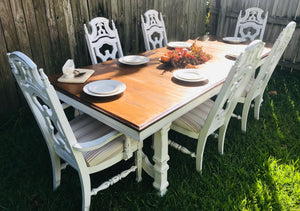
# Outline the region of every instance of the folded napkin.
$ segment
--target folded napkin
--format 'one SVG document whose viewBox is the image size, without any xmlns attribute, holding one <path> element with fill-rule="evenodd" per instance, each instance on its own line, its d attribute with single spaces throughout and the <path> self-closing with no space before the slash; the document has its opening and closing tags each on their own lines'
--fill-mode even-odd
<svg viewBox="0 0 300 211">
<path fill-rule="evenodd" d="M 75 65 L 73 60 L 72 59 L 68 59 L 64 65 L 63 64 L 62 71 L 63 73 L 65 78 L 73 78 L 75 76 L 75 72 L 74 71 L 75 69 Z"/>
<path fill-rule="evenodd" d="M 58 77 L 58 82 L 71 83 L 84 83 L 94 72 L 94 70 L 88 69 L 81 69 L 75 68 L 74 62 L 72 59 L 68 59 L 62 68 L 63 75 L 59 78 Z"/>
</svg>

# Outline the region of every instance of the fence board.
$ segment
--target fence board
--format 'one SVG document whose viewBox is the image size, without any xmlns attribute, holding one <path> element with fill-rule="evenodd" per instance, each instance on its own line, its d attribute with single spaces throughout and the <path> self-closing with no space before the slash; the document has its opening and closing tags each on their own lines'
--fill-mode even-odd
<svg viewBox="0 0 300 211">
<path fill-rule="evenodd" d="M 54 0 L 54 8 L 56 20 L 58 35 L 60 46 L 59 46 L 61 54 L 61 59 L 56 58 L 59 63 L 58 66 L 62 66 L 66 60 L 72 58 L 71 50 L 69 41 L 68 37 L 67 24 L 64 7 L 61 6 L 61 0 Z"/>
<path fill-rule="evenodd" d="M 45 5 L 43 0 L 33 0 L 33 7 L 35 8 L 35 12 L 36 16 L 38 29 L 41 41 L 42 50 L 44 58 L 45 64 L 45 72 L 48 74 L 53 74 L 54 72 L 53 67 L 55 67 L 53 52 L 51 41 L 49 38 L 50 37 L 47 19 L 45 15 Z"/>
<path fill-rule="evenodd" d="M 20 106 L 20 100 L 17 93 L 15 84 L 14 79 L 10 71 L 10 67 L 7 61 L 6 53 L 5 48 L 1 50 L 1 63 L 0 63 L 3 68 L 1 72 L 1 90 L 2 94 L 1 98 L 1 103 L 3 107 L 2 111 L 6 114 L 9 110 L 13 110 Z M 2 41 L 5 39 L 6 45 L 1 45 L 2 48 L 6 46 L 7 52 L 15 50 L 20 48 L 18 38 L 16 35 L 16 30 L 13 17 L 11 10 L 10 2 L 8 0 L 0 1 L 0 7 L 1 31 L 0 35 L 3 36 Z"/>
<path fill-rule="evenodd" d="M 61 59 L 59 58 L 62 58 L 60 42 L 58 32 L 57 24 L 56 19 L 56 15 L 54 9 L 54 2 L 51 0 L 44 0 L 46 13 L 45 13 L 49 31 L 49 37 L 51 42 L 51 46 L 53 50 L 52 52 L 52 56 L 53 56 L 55 62 L 55 66 L 62 66 L 64 63 L 65 62 Z"/>
<path fill-rule="evenodd" d="M 80 1 L 66 0 L 0 0 L 0 7 L 0 97 L 1 105 L 0 114 L 4 112 L 14 112 L 16 108 L 26 104 L 23 102 L 24 98 L 17 87 L 8 63 L 6 53 L 18 50 L 23 52 L 30 56 L 37 65 L 44 68 L 47 74 L 52 74 L 60 72 L 62 66 L 66 60 L 70 58 L 74 59 L 76 67 L 80 67 L 85 66 L 91 63 L 85 41 L 84 35 L 83 24 L 89 22 L 93 17 L 102 16 L 114 21 L 119 32 L 123 50 L 125 55 L 139 53 L 145 50 L 141 27 L 141 20 L 140 15 L 149 9 L 155 9 L 163 14 L 166 25 L 168 40 L 185 40 L 189 38 L 195 38 L 205 33 L 206 0 L 113 0 L 84 0 Z"/>
<path fill-rule="evenodd" d="M 24 14 L 23 11 L 21 1 L 16 0 L 12 0 L 10 3 L 11 5 L 11 9 L 14 21 L 16 24 L 15 23 L 16 31 L 16 35 L 17 35 L 20 47 L 20 50 L 25 53 L 29 56 L 32 57 L 30 45 L 29 41 L 29 37 L 27 31 Z"/>
<path fill-rule="evenodd" d="M 73 22 L 75 39 L 75 57 L 74 62 L 77 67 L 82 65 L 80 64 L 86 64 L 91 61 L 90 60 L 88 56 L 87 48 L 84 36 L 84 33 L 83 24 L 89 22 L 88 9 L 87 2 L 85 1 L 71 1 L 71 6 L 73 18 Z"/>
<path fill-rule="evenodd" d="M 295 20 L 298 16 L 300 9 L 300 2 L 296 0 L 284 1 L 286 0 L 254 0 L 250 1 L 246 0 L 211 0 L 210 17 L 211 28 L 210 31 L 211 34 L 223 37 L 226 36 L 232 36 L 234 28 L 235 28 L 239 10 L 244 10 L 248 8 L 257 6 L 264 10 L 269 12 L 268 21 L 266 28 L 265 34 L 263 39 L 264 41 L 273 43 L 277 38 L 279 34 L 282 30 L 290 21 Z M 299 48 L 300 48 L 299 40 L 300 34 L 299 24 L 297 24 L 297 28 L 291 41 L 283 57 L 286 65 L 288 62 L 297 64 L 288 66 L 299 67 L 298 63 L 300 62 Z"/>
<path fill-rule="evenodd" d="M 22 3 L 23 3 L 23 7 L 26 23 L 27 31 L 29 39 L 30 46 L 31 48 L 32 58 L 36 63 L 39 67 L 45 67 L 44 56 L 43 58 L 42 50 L 42 46 L 39 33 L 39 30 L 37 26 L 37 20 L 35 14 L 33 5 L 32 0 L 23 0 Z"/>
</svg>

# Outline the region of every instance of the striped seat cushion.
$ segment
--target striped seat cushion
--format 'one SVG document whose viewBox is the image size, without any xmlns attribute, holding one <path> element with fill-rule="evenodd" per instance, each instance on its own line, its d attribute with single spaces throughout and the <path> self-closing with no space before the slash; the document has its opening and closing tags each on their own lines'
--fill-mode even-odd
<svg viewBox="0 0 300 211">
<path fill-rule="evenodd" d="M 176 125 L 192 132 L 200 133 L 201 130 L 214 103 L 214 101 L 210 100 L 208 100 L 203 103 L 174 121 L 172 124 Z"/>
<path fill-rule="evenodd" d="M 81 143 L 88 142 L 105 135 L 115 130 L 112 128 L 87 115 L 83 114 L 70 121 L 70 124 L 73 131 L 78 142 Z M 83 153 L 84 158 L 88 166 L 94 166 L 102 162 L 111 158 L 117 154 L 119 154 L 123 152 L 125 136 L 123 135 L 110 142 L 98 149 L 90 151 L 84 152 Z M 133 145 L 137 143 L 133 139 L 131 143 Z"/>
</svg>

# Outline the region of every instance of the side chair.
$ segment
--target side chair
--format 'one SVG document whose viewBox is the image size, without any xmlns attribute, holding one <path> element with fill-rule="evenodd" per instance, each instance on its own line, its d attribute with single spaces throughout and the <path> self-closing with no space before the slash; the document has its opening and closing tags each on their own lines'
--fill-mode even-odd
<svg viewBox="0 0 300 211">
<path fill-rule="evenodd" d="M 86 41 L 88 48 L 92 64 L 98 63 L 97 58 L 100 58 L 103 63 L 109 59 L 114 59 L 118 57 L 123 57 L 123 52 L 117 29 L 116 28 L 113 20 L 111 21 L 112 28 L 110 27 L 108 19 L 103 17 L 97 17 L 88 22 L 91 29 L 90 33 L 85 23 L 84 28 Z"/>
<path fill-rule="evenodd" d="M 246 129 L 248 114 L 253 101 L 254 101 L 254 115 L 255 119 L 259 119 L 260 108 L 263 101 L 263 95 L 267 85 L 278 63 L 289 43 L 295 30 L 296 23 L 292 21 L 285 27 L 276 40 L 270 52 L 265 61 L 262 65 L 256 77 L 251 79 L 247 86 L 242 95 L 238 100 L 238 102 L 243 104 L 242 117 L 237 115 L 233 115 L 242 121 L 241 128 L 243 132 L 246 132 Z"/>
<path fill-rule="evenodd" d="M 36 65 L 31 59 L 21 52 L 16 51 L 12 53 L 8 53 L 8 59 L 16 80 L 28 103 L 42 133 L 48 148 L 51 160 L 53 173 L 53 190 L 60 186 L 61 176 L 61 172 L 68 164 L 77 171 L 80 179 L 82 192 L 82 210 L 89 210 L 91 199 L 92 196 L 105 189 L 124 178 L 131 172 L 136 172 L 137 176 L 137 181 L 141 181 L 142 161 L 142 147 L 143 143 L 132 139 L 91 117 L 85 114 L 79 115 L 70 121 L 67 118 L 54 88 L 50 83 L 42 68 L 38 70 Z M 123 160 L 127 160 L 132 157 L 133 153 L 135 154 L 135 164 L 130 168 L 115 176 L 111 179 L 92 189 L 91 186 L 90 175 L 110 167 Z"/>
<path fill-rule="evenodd" d="M 145 46 L 146 51 L 153 49 L 159 48 L 167 45 L 168 42 L 167 39 L 166 31 L 164 21 L 161 13 L 159 13 L 155 10 L 152 9 L 147 11 L 144 13 L 144 17 L 142 14 L 141 17 L 142 23 L 141 23 L 144 40 Z"/>
<path fill-rule="evenodd" d="M 259 8 L 253 7 L 254 8 L 249 8 L 245 10 L 245 14 L 246 15 L 242 16 L 243 12 L 242 10 L 240 11 L 234 35 L 234 37 L 241 37 L 246 39 L 250 39 L 252 41 L 256 39 L 264 40 L 263 39 L 264 33 L 267 21 L 268 16 L 268 12 L 264 13 L 264 17 L 262 16 L 264 12 L 263 10 Z"/>
<path fill-rule="evenodd" d="M 218 150 L 220 154 L 223 154 L 225 136 L 231 115 L 237 104 L 237 99 L 242 93 L 250 79 L 251 75 L 253 74 L 260 59 L 260 56 L 263 50 L 264 44 L 261 40 L 257 40 L 252 42 L 238 58 L 232 67 L 215 101 L 210 99 L 201 104 L 179 118 L 172 122 L 171 129 L 177 132 L 194 139 L 197 140 L 197 144 L 196 153 L 192 152 L 188 149 L 170 140 L 169 141 L 169 145 L 192 157 L 196 158 L 196 170 L 201 173 L 202 170 L 203 155 L 206 142 L 209 135 L 214 134 L 218 129 Z"/>
</svg>

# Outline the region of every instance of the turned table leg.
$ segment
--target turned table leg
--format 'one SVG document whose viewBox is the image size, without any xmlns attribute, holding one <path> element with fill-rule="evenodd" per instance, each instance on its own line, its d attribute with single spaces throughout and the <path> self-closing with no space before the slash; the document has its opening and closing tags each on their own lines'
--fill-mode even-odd
<svg viewBox="0 0 300 211">
<path fill-rule="evenodd" d="M 155 164 L 154 165 L 154 180 L 153 184 L 154 188 L 158 189 L 159 193 L 160 197 L 161 196 L 165 195 L 167 188 L 169 184 L 167 180 L 167 172 L 169 168 L 167 161 L 169 160 L 168 149 L 168 132 L 170 128 L 171 123 L 168 123 L 168 124 L 154 134 L 154 153 L 153 160 Z"/>
</svg>

